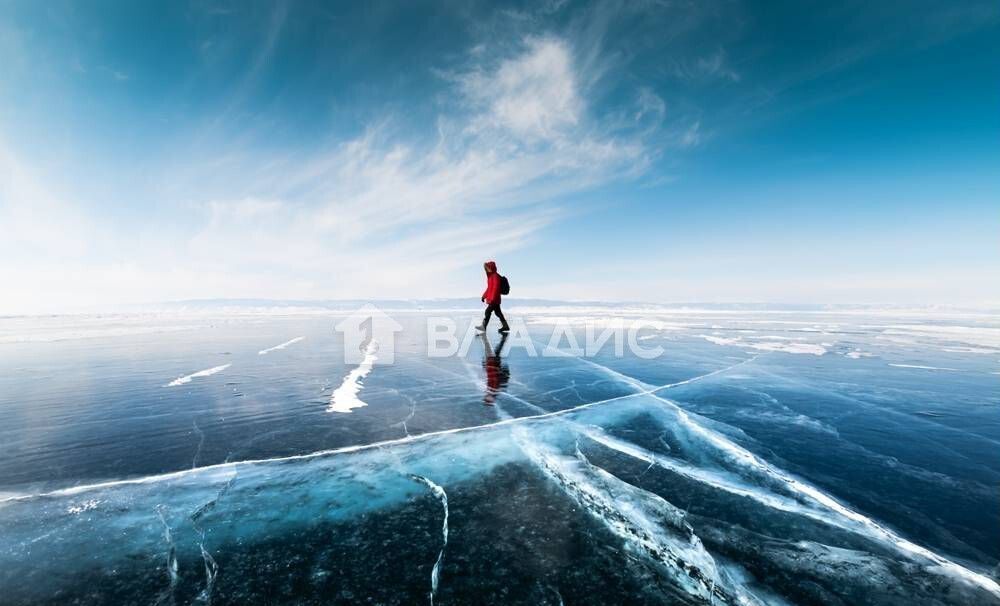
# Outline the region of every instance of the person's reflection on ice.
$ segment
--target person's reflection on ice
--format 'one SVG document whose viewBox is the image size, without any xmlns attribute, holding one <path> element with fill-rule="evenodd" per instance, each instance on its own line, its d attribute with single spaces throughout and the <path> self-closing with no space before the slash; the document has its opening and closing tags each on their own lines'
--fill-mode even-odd
<svg viewBox="0 0 1000 606">
<path fill-rule="evenodd" d="M 483 366 L 486 378 L 486 391 L 484 397 L 484 405 L 493 406 L 498 393 L 502 392 L 509 382 L 510 372 L 501 355 L 507 337 L 506 333 L 502 334 L 499 344 L 494 350 L 484 332 L 480 334 L 484 349 Z"/>
</svg>

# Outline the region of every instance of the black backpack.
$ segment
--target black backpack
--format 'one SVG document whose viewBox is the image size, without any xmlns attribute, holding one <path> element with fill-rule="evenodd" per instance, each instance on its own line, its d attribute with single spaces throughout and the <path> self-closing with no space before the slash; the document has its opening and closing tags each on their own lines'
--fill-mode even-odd
<svg viewBox="0 0 1000 606">
<path fill-rule="evenodd" d="M 501 295 L 508 295 L 510 291 L 510 285 L 508 279 L 504 276 L 500 275 L 500 291 Z"/>
</svg>

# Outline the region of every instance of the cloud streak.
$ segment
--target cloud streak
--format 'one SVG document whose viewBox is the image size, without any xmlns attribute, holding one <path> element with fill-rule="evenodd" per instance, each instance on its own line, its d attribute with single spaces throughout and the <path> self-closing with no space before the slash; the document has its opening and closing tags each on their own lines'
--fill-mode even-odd
<svg viewBox="0 0 1000 606">
<path fill-rule="evenodd" d="M 449 273 L 524 246 L 564 211 L 558 201 L 566 195 L 642 173 L 653 153 L 642 139 L 648 130 L 625 130 L 592 114 L 579 89 L 580 74 L 569 41 L 553 36 L 527 39 L 505 57 L 471 54 L 467 68 L 444 78 L 446 96 L 438 115 L 433 138 L 403 134 L 404 117 L 391 115 L 368 126 L 359 136 L 308 151 L 259 151 L 254 145 L 213 145 L 213 157 L 195 157 L 174 173 L 169 193 L 190 209 L 183 225 L 169 226 L 172 236 L 146 240 L 141 253 L 122 258 L 127 241 L 102 241 L 99 247 L 113 251 L 103 259 L 88 255 L 100 238 L 98 223 L 85 216 L 54 224 L 49 218 L 72 214 L 74 205 L 42 191 L 9 151 L 2 156 L 4 172 L 9 176 L 0 207 L 35 246 L 51 251 L 64 263 L 30 263 L 22 268 L 3 267 L 6 284 L 33 285 L 13 299 L 22 307 L 49 309 L 53 301 L 39 300 L 57 293 L 61 303 L 101 304 L 199 297 L 389 297 L 454 295 L 467 287 Z M 643 91 L 637 113 L 647 113 L 658 103 L 651 91 Z M 44 218 L 30 211 L 43 204 L 51 208 Z M 29 272 L 39 279 L 25 281 Z"/>
</svg>

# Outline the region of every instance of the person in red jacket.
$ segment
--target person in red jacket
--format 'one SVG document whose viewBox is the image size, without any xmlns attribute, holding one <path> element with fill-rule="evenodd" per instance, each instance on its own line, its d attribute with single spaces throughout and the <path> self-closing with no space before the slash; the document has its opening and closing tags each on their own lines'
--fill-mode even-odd
<svg viewBox="0 0 1000 606">
<path fill-rule="evenodd" d="M 509 327 L 501 310 L 501 279 L 494 261 L 488 261 L 484 264 L 487 280 L 487 286 L 480 300 L 487 304 L 483 322 L 476 329 L 484 332 L 494 312 L 502 324 L 497 332 L 504 333 L 509 332 Z"/>
</svg>

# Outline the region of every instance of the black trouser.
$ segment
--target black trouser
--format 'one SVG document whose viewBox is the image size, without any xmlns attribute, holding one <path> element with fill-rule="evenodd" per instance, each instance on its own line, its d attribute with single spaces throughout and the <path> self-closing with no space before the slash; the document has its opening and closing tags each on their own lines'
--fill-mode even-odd
<svg viewBox="0 0 1000 606">
<path fill-rule="evenodd" d="M 508 328 L 508 325 L 502 312 L 499 303 L 491 303 L 486 307 L 483 325 L 484 329 L 488 325 L 492 314 L 495 313 L 497 317 L 501 322 L 502 328 Z"/>
</svg>

